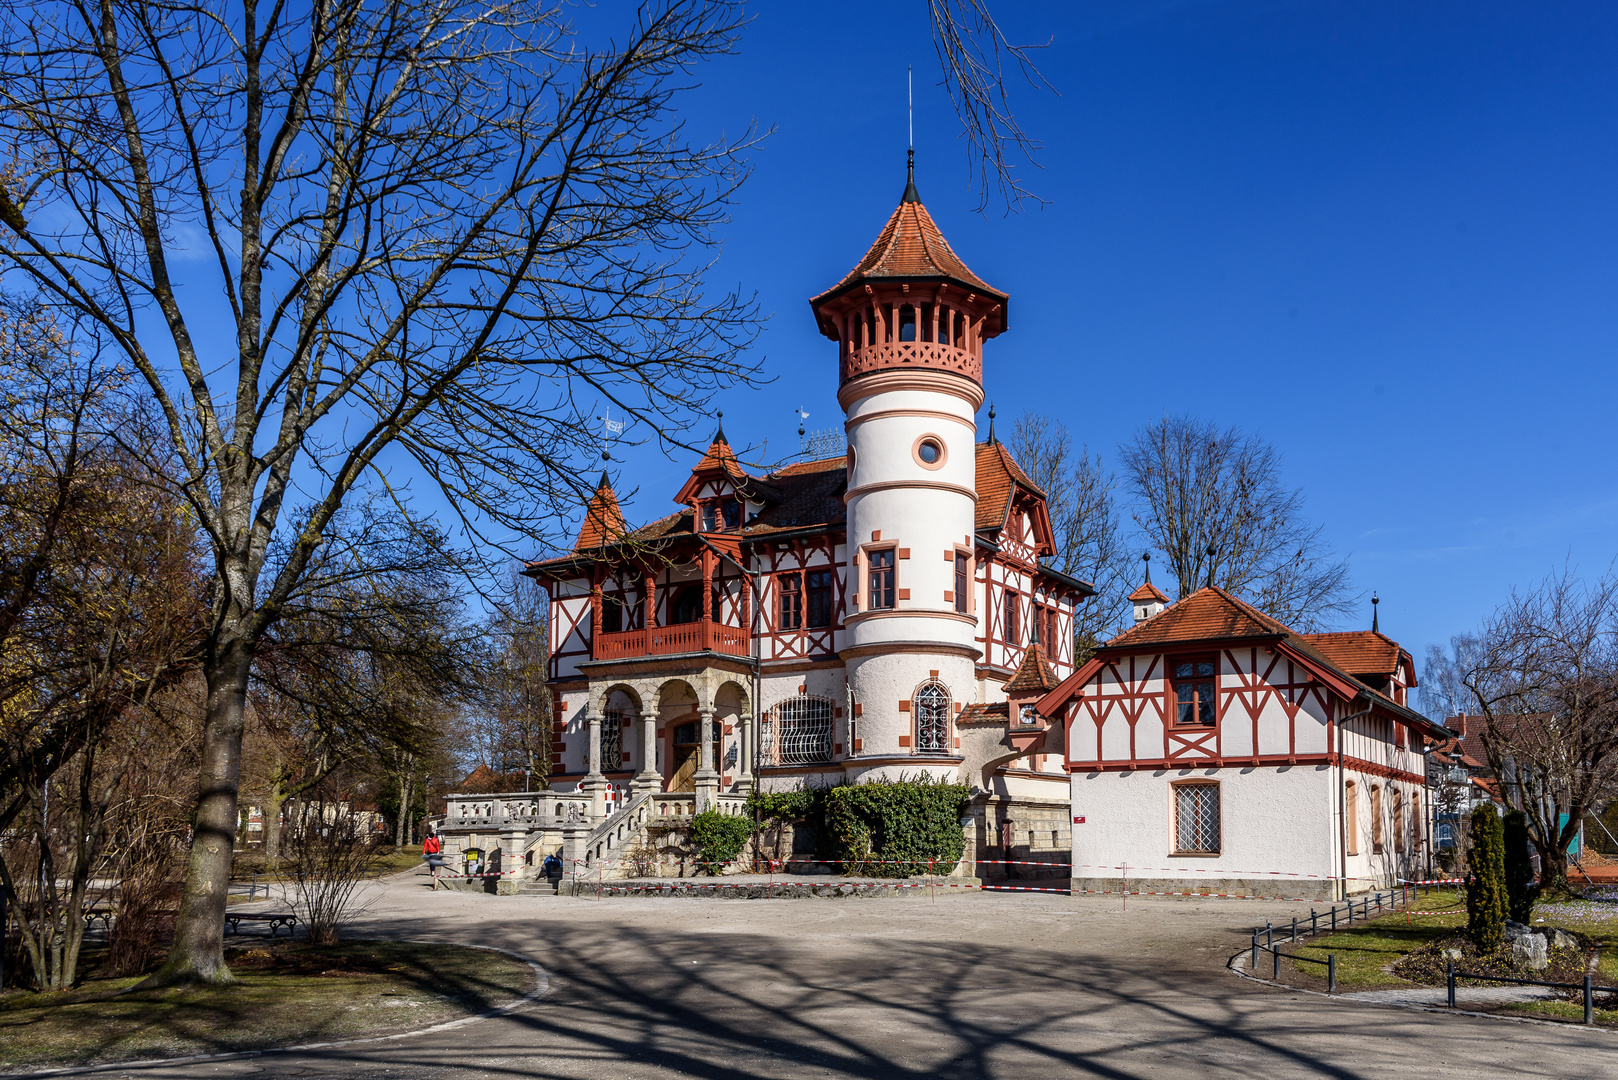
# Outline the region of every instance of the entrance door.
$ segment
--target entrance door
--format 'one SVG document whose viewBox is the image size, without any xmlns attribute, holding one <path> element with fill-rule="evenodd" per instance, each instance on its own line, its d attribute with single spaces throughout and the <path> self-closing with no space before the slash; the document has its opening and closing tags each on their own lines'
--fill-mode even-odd
<svg viewBox="0 0 1618 1080">
<path fill-rule="evenodd" d="M 673 738 L 672 776 L 669 788 L 670 792 L 688 792 L 695 791 L 694 775 L 700 765 L 700 746 L 698 738 L 699 725 L 696 720 L 676 726 Z"/>
</svg>

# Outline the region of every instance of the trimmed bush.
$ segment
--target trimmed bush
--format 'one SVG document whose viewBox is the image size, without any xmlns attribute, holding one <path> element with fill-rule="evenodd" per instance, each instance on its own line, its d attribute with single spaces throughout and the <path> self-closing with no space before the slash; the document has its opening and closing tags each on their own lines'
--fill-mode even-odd
<svg viewBox="0 0 1618 1080">
<path fill-rule="evenodd" d="M 845 873 L 882 877 L 905 877 L 929 872 L 930 868 L 946 873 L 958 863 L 965 849 L 960 816 L 970 797 L 966 786 L 919 778 L 914 780 L 878 781 L 825 789 L 825 821 Z"/>
<path fill-rule="evenodd" d="M 1468 852 L 1469 870 L 1466 882 L 1468 925 L 1468 935 L 1481 953 L 1490 955 L 1502 945 L 1504 937 L 1504 923 L 1509 912 L 1505 875 L 1504 836 L 1501 818 L 1489 803 L 1475 809 L 1471 817 L 1471 845 Z"/>
<path fill-rule="evenodd" d="M 715 874 L 718 864 L 729 863 L 739 855 L 753 832 L 753 822 L 747 817 L 724 814 L 715 810 L 708 810 L 692 816 L 690 828 L 692 840 L 704 873 Z"/>
<path fill-rule="evenodd" d="M 1520 811 L 1515 810 L 1506 814 L 1502 822 L 1504 879 L 1508 902 L 1509 916 L 1513 921 L 1528 924 L 1539 893 L 1531 858 L 1529 832 L 1526 816 Z"/>
</svg>

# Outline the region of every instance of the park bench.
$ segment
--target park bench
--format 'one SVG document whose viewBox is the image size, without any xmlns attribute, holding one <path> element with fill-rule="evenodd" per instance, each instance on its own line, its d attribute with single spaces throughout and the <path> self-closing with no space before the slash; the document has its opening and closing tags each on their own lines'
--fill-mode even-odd
<svg viewBox="0 0 1618 1080">
<path fill-rule="evenodd" d="M 225 919 L 231 933 L 240 933 L 240 923 L 246 922 L 251 923 L 268 924 L 273 939 L 278 934 L 278 930 L 283 926 L 287 928 L 290 936 L 297 921 L 296 915 L 289 913 L 227 913 Z"/>
<path fill-rule="evenodd" d="M 83 910 L 83 918 L 86 931 L 92 930 L 98 921 L 104 930 L 110 930 L 111 923 L 114 915 L 113 909 L 109 906 L 97 904 Z"/>
</svg>

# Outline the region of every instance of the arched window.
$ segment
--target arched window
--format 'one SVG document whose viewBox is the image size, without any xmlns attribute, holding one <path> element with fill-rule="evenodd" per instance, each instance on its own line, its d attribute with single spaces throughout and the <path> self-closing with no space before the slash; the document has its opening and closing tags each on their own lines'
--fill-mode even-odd
<svg viewBox="0 0 1618 1080">
<path fill-rule="evenodd" d="M 919 754 L 946 754 L 951 752 L 951 696 L 947 688 L 937 681 L 930 681 L 922 686 L 915 694 L 912 705 L 916 728 L 916 749 Z"/>
<path fill-rule="evenodd" d="M 601 724 L 599 769 L 604 773 L 622 771 L 622 735 L 625 717 L 621 711 L 608 709 L 604 712 Z"/>
<path fill-rule="evenodd" d="M 1382 788 L 1378 785 L 1372 785 L 1370 792 L 1370 807 L 1372 818 L 1371 828 L 1372 832 L 1372 854 L 1379 854 L 1383 853 L 1384 835 Z"/>
<path fill-rule="evenodd" d="M 1345 786 L 1344 801 L 1345 805 L 1346 854 L 1351 855 L 1359 854 L 1358 807 L 1358 789 L 1356 781 L 1348 781 Z"/>
<path fill-rule="evenodd" d="M 899 308 L 899 341 L 904 342 L 915 342 L 917 335 L 916 311 L 913 305 L 905 304 Z"/>
<path fill-rule="evenodd" d="M 775 705 L 761 735 L 761 750 L 766 750 L 765 760 L 781 765 L 797 765 L 828 761 L 832 759 L 833 705 L 828 699 L 800 693 Z"/>
</svg>

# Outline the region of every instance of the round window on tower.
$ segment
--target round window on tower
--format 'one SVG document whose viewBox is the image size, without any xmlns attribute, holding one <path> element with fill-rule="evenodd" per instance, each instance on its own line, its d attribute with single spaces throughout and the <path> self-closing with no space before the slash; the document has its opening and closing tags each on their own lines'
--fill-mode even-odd
<svg viewBox="0 0 1618 1080">
<path fill-rule="evenodd" d="M 942 440 L 935 435 L 928 434 L 918 438 L 913 445 L 913 456 L 916 462 L 926 469 L 936 470 L 942 467 L 947 459 L 947 451 Z"/>
</svg>

